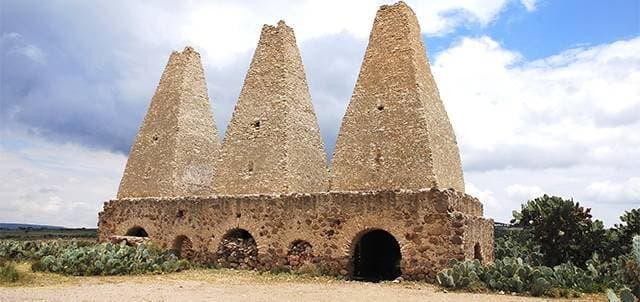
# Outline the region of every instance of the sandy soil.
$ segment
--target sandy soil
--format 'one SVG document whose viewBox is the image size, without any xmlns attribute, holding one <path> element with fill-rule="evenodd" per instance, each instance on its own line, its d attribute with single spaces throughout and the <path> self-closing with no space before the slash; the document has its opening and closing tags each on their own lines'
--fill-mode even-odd
<svg viewBox="0 0 640 302">
<path fill-rule="evenodd" d="M 250 272 L 201 270 L 193 270 L 177 274 L 109 277 L 62 277 L 39 274 L 31 282 L 11 287 L 0 287 L 0 301 L 357 301 L 369 302 L 380 301 L 388 302 L 395 301 L 487 301 L 555 301 L 551 299 L 513 296 L 508 295 L 459 293 L 446 293 L 434 286 L 422 283 L 370 283 L 339 281 L 327 278 L 302 277 L 287 275 L 273 275 Z M 560 299 L 556 301 L 606 301 L 603 296 L 590 296 L 572 300 Z"/>
</svg>

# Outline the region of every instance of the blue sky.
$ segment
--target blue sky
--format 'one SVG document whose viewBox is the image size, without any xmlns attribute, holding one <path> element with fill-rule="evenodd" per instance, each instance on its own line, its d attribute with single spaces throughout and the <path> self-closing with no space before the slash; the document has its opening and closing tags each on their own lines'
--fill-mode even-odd
<svg viewBox="0 0 640 302">
<path fill-rule="evenodd" d="M 1 1 L 0 11 L 0 221 L 53 224 L 71 226 L 95 226 L 102 203 L 115 196 L 127 155 L 170 52 L 192 44 L 202 55 L 220 140 L 229 120 L 263 23 L 275 24 L 281 18 L 295 29 L 327 153 L 331 154 L 340 123 L 356 79 L 376 9 L 383 1 L 234 1 L 140 2 L 118 1 Z M 407 1 L 419 18 L 433 71 L 460 145 L 468 192 L 484 201 L 486 215 L 505 222 L 523 201 L 546 192 L 575 199 L 593 209 L 594 216 L 611 226 L 625 209 L 640 208 L 640 1 L 512 0 L 440 1 Z"/>
<path fill-rule="evenodd" d="M 430 39 L 429 44 L 433 50 L 443 50 L 461 36 L 489 35 L 498 41 L 506 48 L 516 50 L 529 60 L 537 59 L 552 55 L 566 49 L 578 46 L 602 44 L 624 39 L 629 39 L 637 36 L 639 30 L 640 1 L 617 0 L 605 1 L 589 1 L 573 0 L 551 1 L 537 1 L 535 11 L 529 11 L 522 5 L 515 3 L 506 6 L 501 16 L 486 27 L 468 26 L 459 28 L 452 34 Z"/>
</svg>

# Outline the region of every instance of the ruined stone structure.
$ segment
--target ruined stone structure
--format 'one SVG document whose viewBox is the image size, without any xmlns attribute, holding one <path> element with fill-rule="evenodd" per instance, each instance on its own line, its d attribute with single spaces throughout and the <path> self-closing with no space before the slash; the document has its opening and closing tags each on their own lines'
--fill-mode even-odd
<svg viewBox="0 0 640 302">
<path fill-rule="evenodd" d="M 183 52 L 172 52 L 141 128 L 132 147 L 118 193 L 118 198 L 208 195 L 213 193 L 212 179 L 215 173 L 215 161 L 218 157 L 219 147 L 217 132 L 210 107 L 204 74 L 199 54 L 188 46 Z"/>
<path fill-rule="evenodd" d="M 452 188 L 464 193 L 464 184 L 461 165 L 456 140 L 428 64 L 425 50 L 416 16 L 408 6 L 403 3 L 391 6 L 384 6 L 378 11 L 355 89 L 341 126 L 332 162 L 332 190 L 422 189 L 427 187 Z"/>
<path fill-rule="evenodd" d="M 182 257 L 219 267 L 267 270 L 314 268 L 326 274 L 366 280 L 393 279 L 400 276 L 410 279 L 433 281 L 438 271 L 446 267 L 450 259 L 479 259 L 484 262 L 493 260 L 493 220 L 483 218 L 482 204 L 475 198 L 464 193 L 463 177 L 455 137 L 429 68 L 416 17 L 407 4 L 401 3 L 381 7 L 377 14 L 359 78 L 341 128 L 331 170 L 327 169 L 324 150 L 293 31 L 281 21 L 278 25 L 264 27 L 222 147 L 219 153 L 198 55 L 190 49 L 172 55 L 132 150 L 117 199 L 107 202 L 99 218 L 99 239 L 103 241 L 145 236 Z"/>
<path fill-rule="evenodd" d="M 214 180 L 216 192 L 222 194 L 237 194 L 305 192 L 316 192 L 327 191 L 329 178 L 324 147 L 313 108 L 303 67 L 292 29 L 280 21 L 277 26 L 264 26 L 252 61 L 222 147 L 221 160 L 218 166 L 219 174 Z"/>
</svg>

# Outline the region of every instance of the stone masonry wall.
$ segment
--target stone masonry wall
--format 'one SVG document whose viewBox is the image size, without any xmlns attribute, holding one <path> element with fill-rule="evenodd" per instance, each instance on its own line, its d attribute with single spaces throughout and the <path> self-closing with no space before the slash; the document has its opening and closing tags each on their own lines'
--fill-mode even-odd
<svg viewBox="0 0 640 302">
<path fill-rule="evenodd" d="M 276 26 L 264 26 L 238 101 L 231 120 L 223 143 L 221 156 L 218 166 L 218 174 L 214 181 L 215 191 L 219 194 L 254 194 L 329 191 L 329 178 L 325 151 L 311 100 L 301 59 L 297 46 L 293 30 L 282 21 Z"/>
<path fill-rule="evenodd" d="M 209 195 L 213 193 L 212 179 L 215 173 L 215 164 L 218 157 L 219 143 L 208 96 L 204 74 L 199 54 L 188 46 L 183 52 L 172 52 L 142 125 L 132 146 L 122 180 L 119 187 L 118 198 L 161 196 Z"/>
<path fill-rule="evenodd" d="M 308 248 L 301 248 L 300 240 L 310 244 L 311 255 L 303 256 L 321 267 L 324 273 L 349 277 L 351 268 L 351 257 L 358 238 L 370 230 L 381 229 L 391 234 L 399 244 L 401 252 L 401 267 L 403 276 L 410 279 L 433 280 L 437 272 L 446 267 L 450 259 L 472 258 L 468 252 L 476 243 L 481 247 L 483 261 L 493 261 L 493 221 L 482 218 L 482 207 L 478 200 L 470 196 L 450 190 L 431 189 L 414 191 L 346 192 L 337 192 L 306 194 L 225 196 L 208 197 L 123 199 L 107 202 L 99 220 L 99 239 L 104 240 L 113 235 L 124 235 L 134 227 L 143 227 L 150 237 L 166 249 L 175 248 L 177 238 L 188 238 L 194 251 L 180 254 L 193 255 L 193 260 L 208 263 L 228 263 L 226 258 L 218 262 L 220 243 L 231 233 L 246 230 L 255 242 L 257 256 L 234 255 L 242 263 L 232 266 L 265 270 L 288 265 L 300 265 L 297 253 Z M 253 250 L 241 241 L 236 241 L 250 254 Z"/>
<path fill-rule="evenodd" d="M 376 15 L 365 55 L 354 91 L 341 125 L 332 161 L 332 190 L 340 191 L 414 189 L 435 187 L 442 188 L 452 188 L 464 193 L 464 183 L 459 153 L 455 136 L 429 68 L 425 49 L 417 19 L 413 11 L 403 1 L 393 5 L 382 6 Z"/>
</svg>

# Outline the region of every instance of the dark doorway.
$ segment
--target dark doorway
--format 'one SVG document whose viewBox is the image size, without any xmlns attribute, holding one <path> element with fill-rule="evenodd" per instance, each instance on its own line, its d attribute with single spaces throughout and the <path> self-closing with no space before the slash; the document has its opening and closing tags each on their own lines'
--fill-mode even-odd
<svg viewBox="0 0 640 302">
<path fill-rule="evenodd" d="M 396 239 L 389 233 L 383 230 L 372 230 L 362 235 L 356 244 L 353 252 L 352 265 L 352 278 L 356 280 L 371 281 L 376 282 L 384 280 L 393 280 L 401 275 L 400 263 L 401 257 L 400 247 Z"/>
<path fill-rule="evenodd" d="M 483 258 L 482 256 L 481 247 L 479 243 L 476 243 L 474 246 L 474 259 L 476 259 L 482 262 Z"/>
<path fill-rule="evenodd" d="M 126 236 L 144 237 L 148 237 L 148 234 L 145 229 L 139 226 L 135 226 L 131 228 L 126 232 Z"/>
<path fill-rule="evenodd" d="M 192 241 L 188 237 L 184 235 L 180 235 L 174 240 L 172 248 L 173 253 L 180 258 L 189 259 L 193 259 L 195 255 L 195 250 L 194 252 Z"/>
</svg>

